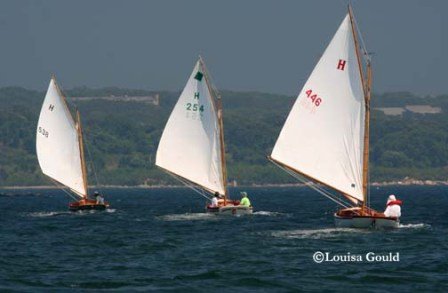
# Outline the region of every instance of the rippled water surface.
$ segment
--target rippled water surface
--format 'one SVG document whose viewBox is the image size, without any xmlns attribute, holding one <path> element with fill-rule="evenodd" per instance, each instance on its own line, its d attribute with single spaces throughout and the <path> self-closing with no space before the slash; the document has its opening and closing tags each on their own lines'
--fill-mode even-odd
<svg viewBox="0 0 448 293">
<path fill-rule="evenodd" d="M 332 214 L 336 208 L 330 201 L 305 188 L 259 188 L 247 190 L 256 210 L 252 216 L 222 217 L 203 213 L 204 200 L 187 189 L 117 189 L 103 190 L 112 208 L 103 212 L 68 212 L 67 205 L 69 200 L 63 192 L 54 190 L 24 191 L 1 191 L 0 202 L 0 290 L 39 291 L 70 289 L 76 291 L 95 290 L 142 291 L 211 291 L 258 291 L 331 290 L 406 291 L 427 290 L 448 292 L 448 212 L 448 187 L 386 187 L 372 190 L 373 208 L 382 209 L 388 194 L 393 192 L 404 201 L 402 223 L 399 229 L 391 231 L 334 229 Z M 365 256 L 369 251 L 381 256 L 399 252 L 399 262 L 342 261 L 317 263 L 312 260 L 316 251 L 328 252 L 329 259 L 353 255 Z"/>
</svg>

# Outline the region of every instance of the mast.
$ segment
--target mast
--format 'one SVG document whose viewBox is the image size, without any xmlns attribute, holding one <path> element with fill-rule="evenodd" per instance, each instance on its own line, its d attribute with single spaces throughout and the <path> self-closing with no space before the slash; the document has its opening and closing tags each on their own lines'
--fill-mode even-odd
<svg viewBox="0 0 448 293">
<path fill-rule="evenodd" d="M 225 143 L 224 136 L 223 121 L 222 100 L 221 96 L 219 92 L 216 98 L 217 102 L 217 106 L 215 103 L 214 97 L 214 92 L 210 84 L 208 73 L 206 69 L 205 63 L 200 55 L 199 57 L 202 70 L 203 68 L 206 83 L 210 93 L 213 95 L 212 101 L 215 106 L 216 111 L 217 109 L 217 114 L 219 131 L 220 147 L 221 156 L 222 176 L 224 187 L 225 192 L 224 197 L 224 204 L 228 203 L 227 202 L 228 195 L 227 180 L 227 174 L 225 154 Z"/>
<path fill-rule="evenodd" d="M 368 195 L 368 189 L 369 157 L 369 149 L 370 143 L 369 139 L 370 135 L 370 105 L 371 95 L 372 73 L 372 69 L 370 59 L 367 63 L 367 80 L 366 91 L 365 108 L 366 106 L 365 113 L 365 120 L 364 139 L 364 143 L 363 166 L 363 189 L 365 193 L 365 200 L 363 206 L 367 205 Z"/>
<path fill-rule="evenodd" d="M 84 152 L 83 143 L 81 124 L 79 111 L 77 109 L 77 127 L 78 137 L 80 152 L 81 167 L 82 171 L 84 191 L 85 189 L 86 193 L 81 196 L 84 198 L 88 197 L 87 196 L 87 173 L 86 169 Z M 68 106 L 68 104 L 65 96 L 59 86 L 56 80 L 56 78 L 54 74 L 52 74 L 52 79 L 53 79 L 56 86 L 56 88 L 60 96 L 62 97 L 64 105 L 72 120 L 73 121 L 74 120 L 71 112 Z"/>
<path fill-rule="evenodd" d="M 365 114 L 364 137 L 363 162 L 363 195 L 364 199 L 362 205 L 362 210 L 364 211 L 367 203 L 368 183 L 369 157 L 369 143 L 370 121 L 370 98 L 371 90 L 370 92 L 371 82 L 371 68 L 370 59 L 367 63 L 367 80 L 364 80 L 364 77 L 359 49 L 359 45 L 357 32 L 355 28 L 355 23 L 352 10 L 351 5 L 348 5 L 348 10 L 350 17 L 350 21 L 351 23 L 353 36 L 355 44 L 355 49 L 357 57 L 360 74 L 365 100 Z"/>
<path fill-rule="evenodd" d="M 87 176 L 87 172 L 86 168 L 84 151 L 83 142 L 82 128 L 81 123 L 80 114 L 78 110 L 77 111 L 77 123 L 78 137 L 80 152 L 81 165 L 83 178 L 83 184 L 86 191 L 86 194 L 82 196 L 86 199 L 88 191 Z"/>
<path fill-rule="evenodd" d="M 220 142 L 221 154 L 221 158 L 223 177 L 224 188 L 225 192 L 224 199 L 224 204 L 228 203 L 227 202 L 228 193 L 227 182 L 227 173 L 225 155 L 225 146 L 224 137 L 223 120 L 222 103 L 222 99 L 220 95 L 218 95 L 218 117 L 220 132 Z"/>
</svg>

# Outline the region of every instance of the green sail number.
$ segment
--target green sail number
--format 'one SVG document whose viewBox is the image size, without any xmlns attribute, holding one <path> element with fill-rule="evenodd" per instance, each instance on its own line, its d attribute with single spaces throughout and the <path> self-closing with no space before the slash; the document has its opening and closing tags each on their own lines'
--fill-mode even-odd
<svg viewBox="0 0 448 293">
<path fill-rule="evenodd" d="M 192 111 L 196 112 L 198 111 L 203 112 L 204 110 L 204 106 L 202 105 L 196 104 L 198 103 L 192 104 L 193 103 L 188 103 L 186 104 L 186 108 L 188 111 Z"/>
</svg>

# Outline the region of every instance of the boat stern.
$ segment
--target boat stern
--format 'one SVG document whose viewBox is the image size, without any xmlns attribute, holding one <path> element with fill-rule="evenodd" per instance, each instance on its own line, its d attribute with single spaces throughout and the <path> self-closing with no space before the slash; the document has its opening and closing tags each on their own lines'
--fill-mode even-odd
<svg viewBox="0 0 448 293">
<path fill-rule="evenodd" d="M 252 206 L 248 207 L 249 206 L 238 205 L 231 202 L 224 205 L 222 205 L 218 207 L 213 207 L 207 206 L 206 208 L 206 212 L 208 213 L 212 213 L 222 215 L 243 215 L 252 214 L 253 212 L 253 208 Z"/>
<path fill-rule="evenodd" d="M 108 208 L 110 203 L 106 202 L 103 204 L 97 204 L 95 200 L 86 199 L 82 199 L 82 200 L 75 202 L 73 202 L 69 203 L 69 210 L 72 211 L 92 210 L 104 210 Z"/>
</svg>

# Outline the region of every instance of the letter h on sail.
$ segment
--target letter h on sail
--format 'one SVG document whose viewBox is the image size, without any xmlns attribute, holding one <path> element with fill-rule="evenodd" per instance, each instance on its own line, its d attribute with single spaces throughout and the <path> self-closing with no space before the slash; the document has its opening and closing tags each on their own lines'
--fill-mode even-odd
<svg viewBox="0 0 448 293">
<path fill-rule="evenodd" d="M 340 70 L 344 71 L 346 63 L 346 60 L 339 59 L 339 60 L 338 64 L 337 69 Z"/>
</svg>

